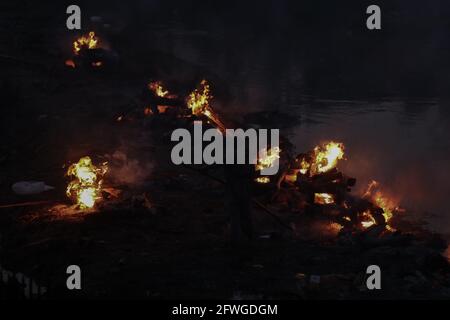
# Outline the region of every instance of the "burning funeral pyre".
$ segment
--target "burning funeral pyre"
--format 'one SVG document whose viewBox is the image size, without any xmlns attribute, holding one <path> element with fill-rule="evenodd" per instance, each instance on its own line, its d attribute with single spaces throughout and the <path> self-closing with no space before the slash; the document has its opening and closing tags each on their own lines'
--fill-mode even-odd
<svg viewBox="0 0 450 320">
<path fill-rule="evenodd" d="M 65 63 L 66 67 L 75 68 L 79 66 L 82 66 L 86 68 L 95 69 L 102 67 L 106 64 L 111 64 L 117 60 L 116 54 L 110 50 L 106 49 L 104 45 L 94 31 L 91 31 L 87 34 L 81 36 L 74 41 L 72 45 L 72 58 L 66 60 Z"/>
<path fill-rule="evenodd" d="M 356 185 L 356 179 L 348 176 L 339 171 L 337 167 L 339 162 L 345 159 L 345 147 L 342 142 L 330 141 L 317 146 L 307 153 L 299 154 L 293 158 L 283 153 L 280 147 L 259 151 L 259 157 L 255 167 L 255 184 L 275 189 L 275 195 L 270 198 L 269 202 L 280 203 L 279 194 L 287 190 L 294 190 L 304 201 L 292 201 L 297 207 L 291 209 L 301 212 L 328 216 L 339 229 L 348 230 L 366 230 L 376 227 L 383 231 L 396 231 L 392 224 L 392 217 L 401 210 L 380 191 L 378 183 L 372 182 L 365 193 L 359 196 L 351 194 L 351 189 Z M 184 101 L 168 91 L 160 81 L 151 82 L 148 86 L 151 95 L 150 106 L 145 109 L 144 113 L 148 115 L 163 114 L 169 108 L 175 110 L 179 117 L 186 117 L 185 110 L 189 110 L 194 119 L 203 119 L 223 133 L 226 128 L 219 116 L 212 108 L 211 103 L 213 97 L 211 93 L 210 86 L 206 80 L 202 80 L 198 87 L 192 91 Z M 262 169 L 271 167 L 276 159 L 284 164 L 284 170 L 276 176 L 263 176 L 259 174 Z M 291 202 L 284 198 L 281 202 Z"/>
<path fill-rule="evenodd" d="M 403 231 L 403 225 L 397 224 L 396 219 L 400 210 L 395 202 L 381 190 L 380 184 L 374 181 L 358 196 L 351 192 L 357 180 L 347 176 L 337 168 L 350 155 L 341 141 L 331 141 L 320 144 L 309 151 L 292 156 L 292 150 L 288 143 L 281 141 L 280 145 L 263 151 L 254 167 L 248 166 L 251 172 L 247 174 L 237 168 L 217 168 L 213 171 L 203 167 L 197 171 L 206 179 L 191 179 L 183 172 L 179 177 L 175 171 L 158 170 L 158 165 L 152 172 L 152 181 L 140 189 L 126 186 L 118 197 L 110 197 L 108 189 L 117 159 L 128 163 L 126 156 L 110 158 L 104 155 L 95 155 L 109 162 L 94 161 L 89 157 L 83 157 L 67 168 L 67 175 L 71 180 L 65 192 L 75 206 L 55 206 L 52 214 L 68 222 L 72 219 L 83 219 L 82 227 L 97 220 L 103 232 L 92 232 L 93 243 L 102 251 L 107 241 L 116 241 L 128 244 L 127 240 L 137 238 L 136 243 L 147 245 L 148 236 L 142 230 L 153 230 L 149 226 L 158 225 L 158 239 L 164 236 L 166 228 L 177 233 L 176 239 L 189 239 L 192 233 L 183 238 L 185 222 L 199 219 L 195 223 L 213 226 L 219 230 L 227 229 L 222 208 L 230 215 L 238 213 L 241 225 L 245 224 L 244 213 L 251 210 L 254 217 L 259 212 L 258 239 L 271 239 L 270 246 L 277 249 L 264 254 L 267 266 L 279 252 L 280 238 L 294 241 L 282 241 L 283 248 L 290 246 L 289 259 L 293 265 L 288 272 L 316 272 L 322 276 L 319 281 L 326 282 L 327 277 L 319 273 L 328 271 L 316 270 L 316 256 L 323 261 L 351 261 L 360 259 L 344 252 L 354 253 L 361 247 L 383 247 L 387 257 L 398 256 L 396 243 L 407 244 L 398 251 L 405 255 L 417 249 L 417 242 L 408 247 L 408 241 L 418 239 Z M 134 107 L 140 120 L 137 132 L 142 132 L 142 124 L 155 124 L 159 122 L 162 126 L 148 126 L 155 134 L 171 130 L 164 124 L 175 122 L 174 127 L 190 126 L 190 122 L 200 119 L 208 121 L 210 125 L 220 130 L 225 127 L 213 103 L 209 85 L 205 80 L 186 97 L 175 95 L 162 81 L 153 81 L 145 85 L 147 101 Z M 303 244 L 305 229 L 311 229 L 318 240 L 327 232 L 333 235 L 332 241 Z M 262 176 L 259 172 L 273 166 L 275 161 L 280 161 L 280 172 L 273 176 Z M 428 256 L 428 243 L 424 240 L 416 261 Z M 208 231 L 198 233 L 200 237 L 219 238 L 218 234 Z M 358 283 L 358 274 L 344 274 L 353 283 Z M 181 220 L 179 229 L 164 225 Z M 349 272 L 358 272 L 359 265 L 349 264 Z M 266 240 L 258 241 L 258 247 L 265 251 Z M 121 126 L 127 124 L 128 114 L 121 116 Z M 314 224 L 318 221 L 325 222 L 323 228 L 315 229 Z M 372 250 L 365 256 L 360 256 L 367 261 L 372 258 Z M 269 223 L 273 217 L 284 228 L 277 228 L 278 224 Z M 299 273 L 295 276 L 303 282 L 306 275 Z M 93 219 L 87 217 L 98 212 L 102 212 Z M 300 263 L 294 258 L 297 254 L 302 256 Z M 331 254 L 329 245 L 338 248 Z M 200 201 L 192 201 L 192 197 L 201 197 Z M 148 107 L 146 117 L 141 113 Z M 168 211 L 177 215 L 165 215 Z M 155 248 L 161 246 L 155 240 Z M 267 220 L 266 213 L 273 216 Z M 304 228 L 298 228 L 306 221 Z M 429 270 L 425 266 L 419 270 Z M 78 241 L 65 241 L 70 244 Z M 119 126 L 114 120 L 112 125 Z M 311 260 L 311 265 L 304 264 Z M 229 220 L 237 219 L 236 215 Z"/>
<path fill-rule="evenodd" d="M 274 205 L 287 205 L 294 212 L 298 212 L 313 216 L 326 216 L 339 230 L 354 231 L 362 231 L 377 228 L 381 232 L 395 231 L 393 216 L 402 211 L 397 205 L 383 194 L 378 183 L 373 181 L 364 193 L 359 196 L 352 194 L 351 189 L 356 185 L 356 179 L 347 176 L 338 170 L 338 163 L 345 159 L 345 146 L 342 142 L 330 141 L 314 147 L 311 151 L 293 157 L 287 152 L 283 152 L 282 146 L 259 151 L 259 156 L 254 168 L 255 172 L 253 180 L 256 189 L 271 190 L 271 194 L 267 194 L 263 203 Z M 225 134 L 226 128 L 218 113 L 213 110 L 212 103 L 213 98 L 209 83 L 203 79 L 196 88 L 184 98 L 171 92 L 162 81 L 157 80 L 148 82 L 143 93 L 143 112 L 146 117 L 164 116 L 171 117 L 176 121 L 195 120 L 204 120 Z M 67 195 L 76 201 L 80 208 L 92 208 L 99 199 L 103 176 L 107 166 L 95 167 L 89 158 L 82 158 L 78 163 L 71 166 L 67 174 L 76 177 L 67 188 Z M 89 50 L 96 47 L 98 43 L 93 33 L 87 38 L 82 38 L 73 44 L 76 52 L 80 52 L 83 47 Z M 277 176 L 264 176 L 260 174 L 263 169 L 271 167 L 276 159 L 281 162 L 281 169 Z M 128 115 L 119 115 L 117 122 L 126 119 Z"/>
<path fill-rule="evenodd" d="M 73 47 L 73 51 L 75 55 L 79 55 L 82 49 L 86 49 L 90 50 L 98 48 L 98 45 L 99 39 L 96 37 L 95 32 L 91 31 L 87 36 L 82 36 L 75 41 L 74 40 Z"/>
<path fill-rule="evenodd" d="M 172 116 L 175 118 L 204 120 L 210 125 L 224 133 L 226 128 L 219 116 L 212 108 L 211 103 L 213 97 L 210 90 L 210 85 L 206 80 L 202 80 L 196 88 L 186 97 L 182 97 L 169 91 L 165 86 L 162 81 L 150 81 L 141 95 L 141 99 L 144 106 L 143 111 L 145 117 L 152 117 L 163 114 L 168 117 Z M 120 122 L 125 119 L 131 116 L 122 114 L 116 117 L 116 121 Z"/>
<path fill-rule="evenodd" d="M 294 211 L 331 216 L 335 223 L 344 229 L 355 229 L 364 230 L 376 227 L 385 231 L 395 231 L 393 218 L 402 210 L 380 190 L 380 185 L 376 181 L 371 182 L 364 193 L 359 196 L 352 194 L 351 189 L 356 185 L 356 179 L 348 176 L 338 170 L 337 165 L 344 157 L 344 143 L 331 141 L 317 146 L 308 152 L 292 157 L 278 148 L 263 150 L 265 154 L 259 158 L 255 168 L 255 174 L 252 179 L 255 185 L 267 189 L 273 188 L 273 195 L 265 202 L 280 203 L 297 203 L 290 209 Z M 224 133 L 226 126 L 218 113 L 213 110 L 212 103 L 213 96 L 208 82 L 204 79 L 186 96 L 173 94 L 160 79 L 147 83 L 143 97 L 143 106 L 140 106 L 140 116 L 156 118 L 160 115 L 182 119 L 203 120 Z M 78 203 L 81 208 L 92 208 L 99 196 L 104 170 L 93 165 L 89 158 L 82 158 L 77 165 L 73 165 L 68 173 L 76 178 L 68 187 L 67 194 Z M 102 41 L 93 30 L 81 36 L 72 43 L 73 59 L 67 60 L 66 64 L 71 67 L 82 65 L 92 68 L 102 67 L 108 54 Z M 276 176 L 260 176 L 261 170 L 271 166 L 276 159 L 285 164 L 282 173 Z M 303 201 L 292 201 L 280 196 L 286 190 L 293 191 Z M 121 114 L 116 117 L 117 122 L 123 122 L 129 115 Z M 86 177 L 81 176 L 83 172 L 88 173 Z"/>
<path fill-rule="evenodd" d="M 351 188 L 355 186 L 357 179 L 346 176 L 338 170 L 337 166 L 340 160 L 344 159 L 344 144 L 332 141 L 315 147 L 311 152 L 297 155 L 294 159 L 285 160 L 285 168 L 276 181 L 277 194 L 274 202 L 291 203 L 296 203 L 297 207 L 292 209 L 312 214 L 328 216 L 344 230 L 363 230 L 377 226 L 381 232 L 385 230 L 396 231 L 391 224 L 393 215 L 402 211 L 380 191 L 379 185 L 376 181 L 371 182 L 366 192 L 359 197 L 351 194 Z M 297 196 L 303 200 L 299 202 L 277 196 L 287 190 L 295 190 Z M 256 183 L 267 183 L 274 182 L 265 177 L 257 177 Z M 274 155 L 266 157 L 264 164 L 269 166 L 274 157 Z M 257 164 L 257 169 L 260 169 L 261 164 Z M 279 156 L 278 150 L 275 154 Z M 290 197 L 294 197 L 290 192 Z"/>
<path fill-rule="evenodd" d="M 259 159 L 258 159 L 256 164 L 255 166 L 255 170 L 259 172 L 264 169 L 272 167 L 275 160 L 280 159 L 280 155 L 281 149 L 278 147 L 274 147 L 276 148 L 271 148 L 266 151 L 267 150 L 261 150 Z M 267 176 L 260 176 L 255 179 L 256 182 L 264 184 L 269 183 L 270 183 L 271 179 Z"/>
<path fill-rule="evenodd" d="M 332 135 L 321 141 L 308 141 L 312 147 L 295 149 L 284 134 L 314 130 L 302 128 L 316 118 L 316 111 L 327 111 L 327 118 L 341 113 L 320 106 L 337 103 L 333 100 L 319 101 L 313 96 L 290 95 L 296 71 L 278 82 L 260 85 L 268 70 L 257 71 L 256 78 L 232 77 L 222 70 L 211 70 L 211 64 L 203 65 L 201 79 L 191 72 L 196 68 L 189 61 L 158 50 L 158 45 L 175 42 L 185 48 L 186 41 L 211 38 L 211 33 L 166 31 L 158 24 L 144 25 L 152 34 L 133 36 L 142 24 L 129 24 L 123 19 L 115 25 L 98 24 L 94 31 L 88 30 L 67 41 L 64 51 L 68 53 L 54 70 L 27 70 L 32 64 L 25 63 L 23 69 L 8 69 L 6 83 L 24 90 L 23 101 L 13 102 L 12 108 L 35 100 L 37 109 L 11 124 L 15 138 L 0 161 L 5 168 L 1 183 L 5 205 L 2 213 L 0 250 L 3 267 L 28 274 L 49 288 L 49 298 L 81 296 L 66 290 L 63 268 L 73 262 L 89 272 L 82 297 L 139 297 L 157 299 L 197 296 L 280 299 L 446 297 L 450 296 L 450 270 L 441 254 L 447 245 L 413 217 L 409 222 L 394 193 L 376 181 L 361 183 L 360 177 L 344 169 L 354 154 L 351 142 Z M 170 161 L 171 134 L 176 127 L 192 133 L 198 120 L 222 133 L 228 128 L 280 128 L 281 143 L 261 151 L 256 165 L 189 164 L 176 166 Z M 4 192 L 8 184 L 27 177 L 46 181 L 56 188 L 31 196 Z M 380 265 L 384 290 L 366 290 L 366 265 Z M 240 108 L 253 101 L 284 103 L 256 111 L 229 106 L 237 97 Z M 117 72 L 111 72 L 112 53 L 110 44 L 124 52 L 124 60 Z M 56 54 L 43 58 L 30 53 L 35 62 L 47 63 L 60 56 Z M 262 170 L 279 166 L 277 175 L 263 176 Z M 395 181 L 396 185 L 416 182 L 415 177 Z M 75 155 L 63 171 L 58 171 L 69 155 Z M 339 118 L 331 120 L 331 133 L 339 124 Z M 197 287 L 185 286 L 186 279 L 194 279 Z M 43 47 L 36 52 L 56 52 Z M 309 114 L 311 106 L 321 108 Z M 301 104 L 286 110 L 291 103 Z M 42 30 L 55 34 L 45 26 Z M 132 86 L 141 81 L 141 88 Z M 40 80 L 44 86 L 34 86 Z"/>
<path fill-rule="evenodd" d="M 189 96 L 187 100 L 187 106 L 191 111 L 193 115 L 198 116 L 204 116 L 216 126 L 220 130 L 225 133 L 225 125 L 221 121 L 217 114 L 213 111 L 211 107 L 210 102 L 213 97 L 210 92 L 210 87 L 206 80 L 202 80 L 200 84 L 199 88 L 195 89 Z"/>
<path fill-rule="evenodd" d="M 87 156 L 82 158 L 76 163 L 72 164 L 68 169 L 66 175 L 73 178 L 73 179 L 68 185 L 66 192 L 67 196 L 73 200 L 78 205 L 80 209 L 92 209 L 100 198 L 101 200 L 101 193 L 102 189 L 103 177 L 108 170 L 107 163 L 104 163 L 98 167 L 93 164 L 90 157 Z"/>
<path fill-rule="evenodd" d="M 164 88 L 162 82 L 160 81 L 153 81 L 155 82 L 150 82 L 148 85 L 148 89 L 152 91 L 157 96 L 162 98 L 166 97 L 165 98 L 173 99 L 176 98 L 176 95 L 170 94 L 169 91 Z"/>
<path fill-rule="evenodd" d="M 174 108 L 181 103 L 179 102 L 177 95 L 171 93 L 166 89 L 161 81 L 152 81 L 148 83 L 143 95 L 146 105 L 144 109 L 144 115 L 148 116 L 166 113 L 169 110 Z"/>
</svg>

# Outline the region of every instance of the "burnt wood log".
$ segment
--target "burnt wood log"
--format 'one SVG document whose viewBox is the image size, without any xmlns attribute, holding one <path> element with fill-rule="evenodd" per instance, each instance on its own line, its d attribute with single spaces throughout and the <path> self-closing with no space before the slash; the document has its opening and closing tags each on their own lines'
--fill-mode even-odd
<svg viewBox="0 0 450 320">
<path fill-rule="evenodd" d="M 354 219 L 365 212 L 369 212 L 375 221 L 376 226 L 386 227 L 386 220 L 383 214 L 384 213 L 383 209 L 375 205 L 367 199 L 361 198 L 347 197 L 347 201 L 349 206 L 348 212 L 349 212 L 351 218 Z"/>
</svg>

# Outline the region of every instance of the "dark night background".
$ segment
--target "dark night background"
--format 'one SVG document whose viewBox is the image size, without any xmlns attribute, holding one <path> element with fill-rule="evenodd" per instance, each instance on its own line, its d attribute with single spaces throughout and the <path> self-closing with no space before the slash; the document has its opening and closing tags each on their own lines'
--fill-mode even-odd
<svg viewBox="0 0 450 320">
<path fill-rule="evenodd" d="M 258 80 L 278 87 L 293 72 L 299 79 L 295 79 L 301 91 L 306 94 L 335 97 L 369 97 L 392 96 L 425 97 L 445 95 L 448 70 L 448 58 L 449 9 L 446 1 L 379 1 L 375 3 L 382 7 L 382 30 L 372 32 L 365 27 L 366 9 L 373 2 L 363 1 L 270 1 L 257 1 L 129 1 L 79 1 L 82 11 L 84 29 L 89 25 L 89 17 L 99 15 L 106 18 L 114 35 L 110 40 L 123 55 L 139 55 L 146 51 L 160 50 L 191 62 L 201 64 L 228 81 L 239 82 L 252 81 L 248 70 L 258 70 Z M 73 32 L 65 29 L 65 2 L 52 3 L 48 2 L 3 2 L 1 12 L 2 46 L 10 52 L 15 51 L 49 60 L 53 53 L 43 49 L 50 44 L 54 44 L 55 35 L 68 36 Z M 181 38 L 190 43 L 188 48 L 180 47 Z M 139 50 L 133 48 L 138 44 Z"/>
<path fill-rule="evenodd" d="M 67 200 L 63 191 L 67 184 L 62 166 L 84 155 L 103 155 L 121 151 L 140 164 L 139 169 L 129 171 L 129 185 L 147 178 L 146 173 L 157 175 L 148 180 L 165 180 L 159 174 L 167 169 L 156 164 L 162 155 L 152 149 L 161 139 L 138 121 L 127 126 L 117 124 L 114 119 L 128 110 L 150 79 L 161 79 L 183 94 L 189 92 L 203 77 L 211 81 L 216 110 L 226 118 L 239 118 L 252 111 L 277 111 L 300 120 L 284 132 L 299 152 L 311 149 L 321 141 L 333 139 L 345 143 L 347 159 L 341 168 L 358 179 L 358 187 L 363 189 L 372 178 L 378 180 L 405 206 L 445 235 L 450 233 L 448 208 L 450 145 L 450 96 L 448 90 L 450 79 L 450 3 L 444 0 L 336 1 L 315 0 L 201 1 L 140 0 L 136 1 L 3 1 L 0 6 L 0 204 L 24 201 L 11 192 L 11 183 L 22 180 L 42 180 L 57 188 L 49 197 Z M 96 275 L 87 282 L 87 297 L 177 297 L 230 298 L 239 287 L 258 299 L 260 293 L 283 298 L 293 298 L 286 290 L 294 272 L 343 273 L 365 266 L 372 256 L 355 254 L 344 262 L 338 249 L 326 264 L 320 259 L 331 251 L 327 247 L 315 248 L 308 244 L 272 243 L 256 248 L 249 259 L 246 252 L 235 253 L 224 244 L 227 216 L 216 206 L 221 197 L 211 186 L 208 201 L 184 200 L 197 187 L 175 183 L 166 191 L 155 188 L 153 196 L 166 201 L 169 214 L 152 217 L 109 215 L 88 216 L 85 223 L 38 218 L 18 209 L 0 212 L 0 256 L 2 264 L 12 270 L 19 270 L 39 280 L 48 279 L 63 286 L 65 265 L 75 262 L 86 265 L 86 273 Z M 66 69 L 64 62 L 71 54 L 72 40 L 93 29 L 103 43 L 117 54 L 118 62 L 113 68 L 98 72 Z M 71 4 L 80 5 L 82 13 L 82 31 L 66 30 L 66 7 Z M 382 30 L 366 29 L 366 9 L 371 3 L 381 6 Z M 414 297 L 433 297 L 431 292 L 419 291 Z M 317 297 L 336 298 L 333 290 Z M 385 297 L 398 298 L 394 287 Z M 56 296 L 66 289 L 56 286 Z M 185 209 L 183 200 L 195 209 Z M 109 289 L 103 285 L 114 278 Z"/>
</svg>

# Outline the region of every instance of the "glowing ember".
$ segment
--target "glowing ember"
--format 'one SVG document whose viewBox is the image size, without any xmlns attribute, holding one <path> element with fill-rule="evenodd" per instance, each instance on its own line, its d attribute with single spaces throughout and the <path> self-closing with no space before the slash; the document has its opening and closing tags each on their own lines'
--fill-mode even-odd
<svg viewBox="0 0 450 320">
<path fill-rule="evenodd" d="M 332 194 L 324 193 L 315 193 L 314 196 L 314 203 L 319 204 L 331 204 L 335 202 L 334 196 Z"/>
<path fill-rule="evenodd" d="M 268 177 L 259 177 L 254 180 L 258 183 L 265 184 L 266 184 L 270 182 L 270 178 Z"/>
<path fill-rule="evenodd" d="M 221 131 L 225 131 L 225 127 L 218 117 L 211 108 L 210 103 L 213 97 L 210 93 L 210 89 L 209 85 L 206 80 L 202 80 L 199 88 L 195 89 L 189 96 L 187 100 L 187 105 L 189 109 L 191 109 L 192 114 L 198 116 L 203 115 L 209 118 Z"/>
<path fill-rule="evenodd" d="M 82 158 L 76 163 L 72 164 L 67 171 L 67 176 L 73 176 L 75 179 L 69 183 L 66 193 L 69 198 L 75 199 L 80 208 L 83 209 L 93 208 L 97 200 L 100 199 L 101 194 L 102 178 L 107 171 L 107 164 L 105 163 L 100 167 L 96 167 L 92 162 L 91 158 L 87 156 Z"/>
<path fill-rule="evenodd" d="M 343 228 L 343 226 L 341 224 L 334 222 L 329 225 L 329 229 L 331 232 L 335 232 L 336 234 L 340 232 Z"/>
<path fill-rule="evenodd" d="M 144 115 L 148 116 L 153 114 L 153 112 L 151 108 L 149 107 L 148 107 L 144 109 Z"/>
<path fill-rule="evenodd" d="M 74 61 L 70 59 L 69 59 L 65 61 L 65 65 L 68 67 L 75 68 L 76 66 Z"/>
<path fill-rule="evenodd" d="M 272 167 L 276 159 L 279 159 L 281 150 L 279 147 L 277 147 L 270 149 L 266 152 L 265 153 L 265 149 L 259 154 L 265 154 L 264 156 L 258 159 L 256 166 L 256 170 L 259 171 Z"/>
<path fill-rule="evenodd" d="M 158 105 L 157 108 L 159 113 L 165 113 L 169 107 L 167 106 L 162 105 Z"/>
<path fill-rule="evenodd" d="M 169 108 L 169 106 L 159 105 L 158 104 L 157 109 L 159 114 L 166 113 Z M 154 113 L 151 107 L 146 107 L 144 110 L 144 114 L 145 116 L 149 116 L 154 115 Z"/>
<path fill-rule="evenodd" d="M 293 171 L 285 175 L 284 180 L 287 182 L 291 183 L 295 183 L 297 180 L 297 173 L 300 171 L 298 170 L 291 170 Z"/>
<path fill-rule="evenodd" d="M 92 32 L 89 32 L 88 36 L 83 36 L 77 39 L 73 44 L 73 50 L 74 54 L 78 55 L 82 48 L 93 49 L 97 48 L 98 46 L 98 39 L 95 35 L 95 33 L 91 31 Z"/>
</svg>

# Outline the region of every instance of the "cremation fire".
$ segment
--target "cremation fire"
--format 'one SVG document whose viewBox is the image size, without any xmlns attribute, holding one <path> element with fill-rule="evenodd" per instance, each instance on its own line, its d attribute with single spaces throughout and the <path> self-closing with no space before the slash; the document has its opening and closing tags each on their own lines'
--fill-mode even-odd
<svg viewBox="0 0 450 320">
<path fill-rule="evenodd" d="M 313 151 L 309 162 L 306 158 L 301 159 L 301 167 L 300 172 L 303 174 L 307 174 L 309 171 L 309 175 L 312 176 L 320 173 L 324 173 L 336 167 L 339 160 L 343 159 L 344 155 L 344 144 L 331 141 L 321 146 L 316 146 Z"/>
<path fill-rule="evenodd" d="M 280 159 L 280 155 L 281 149 L 277 147 L 269 149 L 266 153 L 264 148 L 260 153 L 260 155 L 264 155 L 258 159 L 256 166 L 256 171 L 260 171 L 264 169 L 272 167 L 275 161 L 275 160 Z"/>
<path fill-rule="evenodd" d="M 369 184 L 367 189 L 363 196 L 363 198 L 369 199 L 375 203 L 379 207 L 383 210 L 383 215 L 387 224 L 389 229 L 393 230 L 393 228 L 389 226 L 389 223 L 393 217 L 395 212 L 400 210 L 398 206 L 391 200 L 386 197 L 379 189 L 380 185 L 377 181 L 373 180 Z"/>
<path fill-rule="evenodd" d="M 104 66 L 106 61 L 111 60 L 111 55 L 106 53 L 107 52 L 100 43 L 100 39 L 96 36 L 95 32 L 91 31 L 86 35 L 81 36 L 72 43 L 72 52 L 73 54 L 71 58 L 65 61 L 65 65 L 70 68 L 76 68 L 82 66 L 94 69 L 98 69 Z"/>
<path fill-rule="evenodd" d="M 96 203 L 101 197 L 102 179 L 104 175 L 108 170 L 107 163 L 103 163 L 100 167 L 94 165 L 90 157 L 87 156 L 82 158 L 76 163 L 72 164 L 67 171 L 67 176 L 74 177 L 74 179 L 69 184 L 66 191 L 67 196 L 75 201 L 78 206 L 82 209 L 89 209 L 94 207 Z"/>
<path fill-rule="evenodd" d="M 203 114 L 209 110 L 210 106 L 210 100 L 214 97 L 210 93 L 210 89 L 209 85 L 206 80 L 202 80 L 200 84 L 200 88 L 193 91 L 189 96 L 187 102 L 188 107 L 189 107 L 194 115 L 198 115 Z"/>
<path fill-rule="evenodd" d="M 210 120 L 223 132 L 225 131 L 225 126 L 221 121 L 218 116 L 212 109 L 210 103 L 213 97 L 210 93 L 210 87 L 206 80 L 202 80 L 199 88 L 195 89 L 189 96 L 187 100 L 187 105 L 189 109 L 191 109 L 192 114 L 197 116 L 204 115 Z"/>
<path fill-rule="evenodd" d="M 170 98 L 175 98 L 176 96 L 172 94 L 168 93 L 170 92 L 164 88 L 161 81 L 153 81 L 155 82 L 150 82 L 148 85 L 149 90 L 150 90 L 155 93 L 155 95 L 159 97 Z"/>
<path fill-rule="evenodd" d="M 153 81 L 147 84 L 147 89 L 151 92 L 153 96 L 157 98 L 156 100 L 152 99 L 154 105 L 148 106 L 144 109 L 144 115 L 148 116 L 153 115 L 156 113 L 160 114 L 165 113 L 170 107 L 164 103 L 168 103 L 172 105 L 169 101 L 173 99 L 177 99 L 177 95 L 171 93 L 166 89 L 164 87 L 161 81 Z"/>
<path fill-rule="evenodd" d="M 89 49 L 93 49 L 98 48 L 99 40 L 98 38 L 92 30 L 91 32 L 89 32 L 87 36 L 82 36 L 75 41 L 73 43 L 73 54 L 78 55 L 83 48 Z"/>
<path fill-rule="evenodd" d="M 392 216 L 400 210 L 388 197 L 379 190 L 379 184 L 372 180 L 366 192 L 360 197 L 350 194 L 351 188 L 356 184 L 356 179 L 349 177 L 338 171 L 337 166 L 340 160 L 344 159 L 344 144 L 339 142 L 331 141 L 315 147 L 312 151 L 300 154 L 289 163 L 282 176 L 282 184 L 277 185 L 277 188 L 293 188 L 301 194 L 306 203 L 301 209 L 326 215 L 336 222 L 353 229 L 365 230 L 375 226 L 391 231 L 396 231 L 391 225 Z M 274 156 L 279 156 L 269 152 L 267 157 L 257 164 L 259 169 L 271 164 Z"/>
<path fill-rule="evenodd" d="M 258 159 L 256 164 L 255 167 L 256 171 L 261 171 L 261 170 L 269 168 L 273 166 L 275 160 L 279 159 L 281 150 L 279 147 L 269 149 L 266 153 L 266 149 L 261 150 L 260 154 L 260 158 Z M 271 182 L 270 178 L 266 176 L 260 176 L 262 177 L 258 177 L 254 180 L 258 183 L 263 184 L 267 184 Z"/>
<path fill-rule="evenodd" d="M 315 160 L 311 167 L 311 171 L 314 175 L 314 173 L 321 173 L 329 171 L 331 169 L 336 167 L 338 160 L 342 159 L 344 155 L 344 147 L 342 143 L 329 142 L 322 148 L 318 146 L 314 149 L 315 156 Z"/>
</svg>

